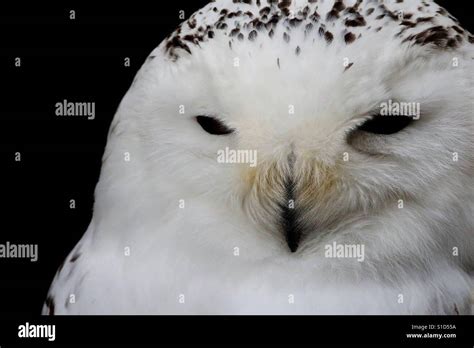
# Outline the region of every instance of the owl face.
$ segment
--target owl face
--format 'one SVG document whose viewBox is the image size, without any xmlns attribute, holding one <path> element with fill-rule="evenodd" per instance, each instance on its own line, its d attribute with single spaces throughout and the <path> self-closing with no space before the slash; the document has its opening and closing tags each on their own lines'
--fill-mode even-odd
<svg viewBox="0 0 474 348">
<path fill-rule="evenodd" d="M 452 223 L 442 213 L 446 208 L 462 204 L 473 168 L 472 141 L 472 37 L 433 2 L 426 6 L 420 2 L 334 1 L 320 2 L 292 1 L 217 1 L 194 15 L 154 51 L 142 69 L 127 98 L 134 98 L 139 128 L 149 171 L 155 174 L 157 191 L 163 192 L 163 177 L 174 179 L 165 189 L 179 197 L 200 197 L 207 202 L 226 209 L 282 242 L 290 252 L 301 252 L 338 233 L 343 237 L 348 225 L 383 229 L 390 223 L 406 234 L 422 225 L 438 226 Z"/>
</svg>

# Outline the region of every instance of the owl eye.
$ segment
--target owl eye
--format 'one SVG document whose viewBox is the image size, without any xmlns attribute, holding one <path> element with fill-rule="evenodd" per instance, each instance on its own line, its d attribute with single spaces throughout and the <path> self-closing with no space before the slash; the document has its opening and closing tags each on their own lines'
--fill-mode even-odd
<svg viewBox="0 0 474 348">
<path fill-rule="evenodd" d="M 394 134 L 402 130 L 412 123 L 413 119 L 412 117 L 404 116 L 389 116 L 375 115 L 374 117 L 368 120 L 357 128 L 359 130 L 374 134 L 387 135 Z"/>
<path fill-rule="evenodd" d="M 234 132 L 234 130 L 229 128 L 220 121 L 217 119 L 212 117 L 206 116 L 197 116 L 196 119 L 199 124 L 207 133 L 215 135 L 226 135 Z"/>
</svg>

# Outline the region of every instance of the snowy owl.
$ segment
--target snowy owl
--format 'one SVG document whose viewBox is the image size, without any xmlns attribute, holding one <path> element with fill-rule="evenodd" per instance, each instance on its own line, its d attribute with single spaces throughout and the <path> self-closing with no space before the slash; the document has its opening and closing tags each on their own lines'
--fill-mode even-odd
<svg viewBox="0 0 474 348">
<path fill-rule="evenodd" d="M 46 314 L 469 314 L 474 271 L 473 112 L 473 88 L 474 38 L 446 10 L 429 0 L 219 0 L 210 3 L 185 21 L 149 55 L 121 103 L 111 126 L 99 181 L 95 193 L 94 214 L 88 230 L 57 272 L 42 310 Z"/>
</svg>

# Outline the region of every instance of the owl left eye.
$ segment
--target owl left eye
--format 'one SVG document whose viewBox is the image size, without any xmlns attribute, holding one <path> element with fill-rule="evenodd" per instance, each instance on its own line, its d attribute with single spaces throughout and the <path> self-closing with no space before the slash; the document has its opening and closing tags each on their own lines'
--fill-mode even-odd
<svg viewBox="0 0 474 348">
<path fill-rule="evenodd" d="M 226 135 L 234 132 L 234 130 L 229 128 L 223 123 L 219 120 L 213 117 L 205 116 L 197 116 L 196 119 L 200 126 L 208 133 L 214 135 Z"/>
<path fill-rule="evenodd" d="M 359 130 L 374 134 L 387 135 L 394 134 L 399 132 L 404 129 L 412 123 L 413 119 L 412 117 L 404 116 L 388 116 L 376 115 L 358 127 L 358 131 Z"/>
</svg>

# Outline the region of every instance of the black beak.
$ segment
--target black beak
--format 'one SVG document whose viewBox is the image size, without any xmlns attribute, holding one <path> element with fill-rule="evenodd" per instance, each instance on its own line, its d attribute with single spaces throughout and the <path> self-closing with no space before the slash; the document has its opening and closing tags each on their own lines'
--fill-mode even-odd
<svg viewBox="0 0 474 348">
<path fill-rule="evenodd" d="M 298 248 L 302 233 L 302 229 L 298 221 L 298 212 L 297 203 L 295 199 L 295 186 L 294 181 L 290 178 L 285 179 L 285 200 L 280 204 L 281 212 L 281 226 L 286 239 L 286 241 L 291 252 L 295 252 Z"/>
</svg>

